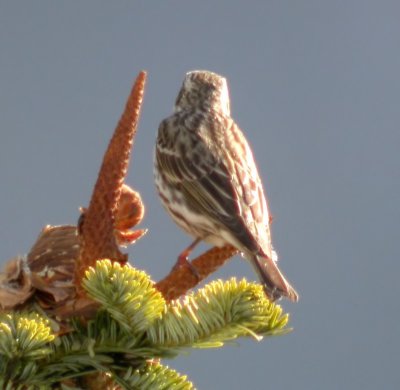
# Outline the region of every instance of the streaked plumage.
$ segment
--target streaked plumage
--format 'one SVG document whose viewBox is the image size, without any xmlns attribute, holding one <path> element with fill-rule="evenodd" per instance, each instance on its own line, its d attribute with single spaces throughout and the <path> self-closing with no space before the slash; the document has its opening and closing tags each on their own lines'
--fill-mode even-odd
<svg viewBox="0 0 400 390">
<path fill-rule="evenodd" d="M 155 155 L 155 181 L 162 203 L 177 224 L 190 235 L 217 246 L 230 244 L 238 248 L 253 265 L 265 287 L 266 294 L 273 300 L 285 296 L 296 302 L 298 298 L 297 294 L 280 272 L 276 264 L 277 257 L 271 243 L 269 213 L 262 186 L 251 150 L 242 132 L 230 116 L 228 87 L 225 78 L 209 71 L 195 71 L 187 74 L 177 98 L 173 115 L 162 121 L 159 127 Z"/>
</svg>

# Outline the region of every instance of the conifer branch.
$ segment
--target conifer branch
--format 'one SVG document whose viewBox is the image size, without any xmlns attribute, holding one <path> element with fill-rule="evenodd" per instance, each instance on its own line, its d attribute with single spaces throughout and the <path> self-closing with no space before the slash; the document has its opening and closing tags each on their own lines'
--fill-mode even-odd
<svg viewBox="0 0 400 390">
<path fill-rule="evenodd" d="M 89 321 L 72 320 L 69 333 L 57 337 L 51 328 L 51 321 L 34 313 L 3 313 L 0 317 L 0 373 L 4 388 L 10 384 L 16 388 L 20 386 L 47 386 L 72 383 L 76 386 L 92 377 L 97 382 L 102 378 L 125 389 L 160 388 L 158 383 L 164 383 L 167 388 L 176 389 L 180 388 L 191 389 L 191 384 L 185 378 L 158 363 L 154 363 L 154 359 L 174 357 L 184 349 L 222 347 L 227 341 L 249 336 L 259 340 L 263 337 L 287 333 L 288 314 L 283 314 L 280 307 L 266 299 L 261 286 L 244 280 L 215 281 L 182 300 L 167 303 L 146 274 L 127 265 L 123 266 L 103 259 L 87 271 L 83 284 L 89 296 L 99 304 L 97 315 Z"/>
</svg>

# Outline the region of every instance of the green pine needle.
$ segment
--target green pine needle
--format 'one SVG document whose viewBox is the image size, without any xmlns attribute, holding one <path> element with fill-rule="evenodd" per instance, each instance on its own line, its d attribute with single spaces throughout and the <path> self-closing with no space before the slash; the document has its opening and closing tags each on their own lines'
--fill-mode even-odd
<svg viewBox="0 0 400 390">
<path fill-rule="evenodd" d="M 86 273 L 86 277 L 83 282 L 84 287 L 87 291 L 90 297 L 100 303 L 121 326 L 134 333 L 144 332 L 155 319 L 160 318 L 165 306 L 165 301 L 161 294 L 153 287 L 153 283 L 145 272 L 137 270 L 128 266 L 122 266 L 118 263 L 112 263 L 108 260 L 97 261 L 95 268 L 90 268 Z"/>
<path fill-rule="evenodd" d="M 193 384 L 187 380 L 187 376 L 183 376 L 179 374 L 174 370 L 157 363 L 148 363 L 143 369 L 137 370 L 128 370 L 121 381 L 117 380 L 116 381 L 127 388 L 131 389 L 152 390 L 156 389 L 161 390 L 189 390 L 194 389 Z"/>
<path fill-rule="evenodd" d="M 2 313 L 0 316 L 0 355 L 3 355 L 9 359 L 18 358 L 26 358 L 37 359 L 49 353 L 49 348 L 45 346 L 54 339 L 48 320 L 40 316 L 36 313 Z"/>
<path fill-rule="evenodd" d="M 225 341 L 244 336 L 251 336 L 259 340 L 264 335 L 276 335 L 286 333 L 290 330 L 286 328 L 289 318 L 288 314 L 283 314 L 280 306 L 271 302 L 266 298 L 261 285 L 250 283 L 244 280 L 238 282 L 233 278 L 228 281 L 215 281 L 207 285 L 196 293 L 189 294 L 182 302 L 178 301 L 171 304 L 163 317 L 155 322 L 147 331 L 147 335 L 153 343 L 171 347 L 191 346 L 202 347 L 218 347 L 223 345 Z"/>
</svg>

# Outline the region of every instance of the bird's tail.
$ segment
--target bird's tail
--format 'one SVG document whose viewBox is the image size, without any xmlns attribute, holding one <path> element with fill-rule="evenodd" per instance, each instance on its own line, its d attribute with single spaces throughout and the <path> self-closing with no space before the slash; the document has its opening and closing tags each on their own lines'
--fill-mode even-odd
<svg viewBox="0 0 400 390">
<path fill-rule="evenodd" d="M 262 283 L 263 283 L 265 292 L 269 299 L 274 301 L 284 296 L 293 302 L 297 302 L 299 298 L 297 293 L 293 287 L 288 282 L 280 271 L 275 261 L 267 257 L 255 255 L 251 260 L 254 267 Z"/>
</svg>

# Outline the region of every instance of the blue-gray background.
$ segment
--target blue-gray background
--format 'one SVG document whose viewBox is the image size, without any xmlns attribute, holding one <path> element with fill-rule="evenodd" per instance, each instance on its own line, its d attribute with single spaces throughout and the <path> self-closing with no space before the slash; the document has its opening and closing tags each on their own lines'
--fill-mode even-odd
<svg viewBox="0 0 400 390">
<path fill-rule="evenodd" d="M 2 261 L 28 251 L 44 224 L 75 223 L 79 207 L 88 202 L 102 156 L 138 70 L 147 69 L 150 76 L 128 181 L 141 191 L 148 208 L 144 224 L 151 232 L 129 252 L 135 263 L 158 280 L 168 272 L 179 251 L 191 240 L 172 223 L 158 202 L 152 182 L 152 155 L 156 129 L 161 119 L 169 115 L 184 74 L 192 69 L 209 69 L 225 75 L 229 81 L 234 116 L 252 143 L 274 216 L 273 236 L 283 269 L 302 296 L 299 304 L 281 303 L 291 315 L 292 334 L 258 343 L 253 340 L 240 340 L 239 344 L 218 350 L 199 350 L 167 363 L 188 375 L 200 389 L 396 389 L 399 384 L 399 268 L 400 70 L 400 3 L 396 1 L 213 1 L 119 2 L 21 1 L 0 2 L 0 232 Z M 236 259 L 215 276 L 226 278 L 233 275 L 255 278 L 247 262 Z"/>
</svg>

